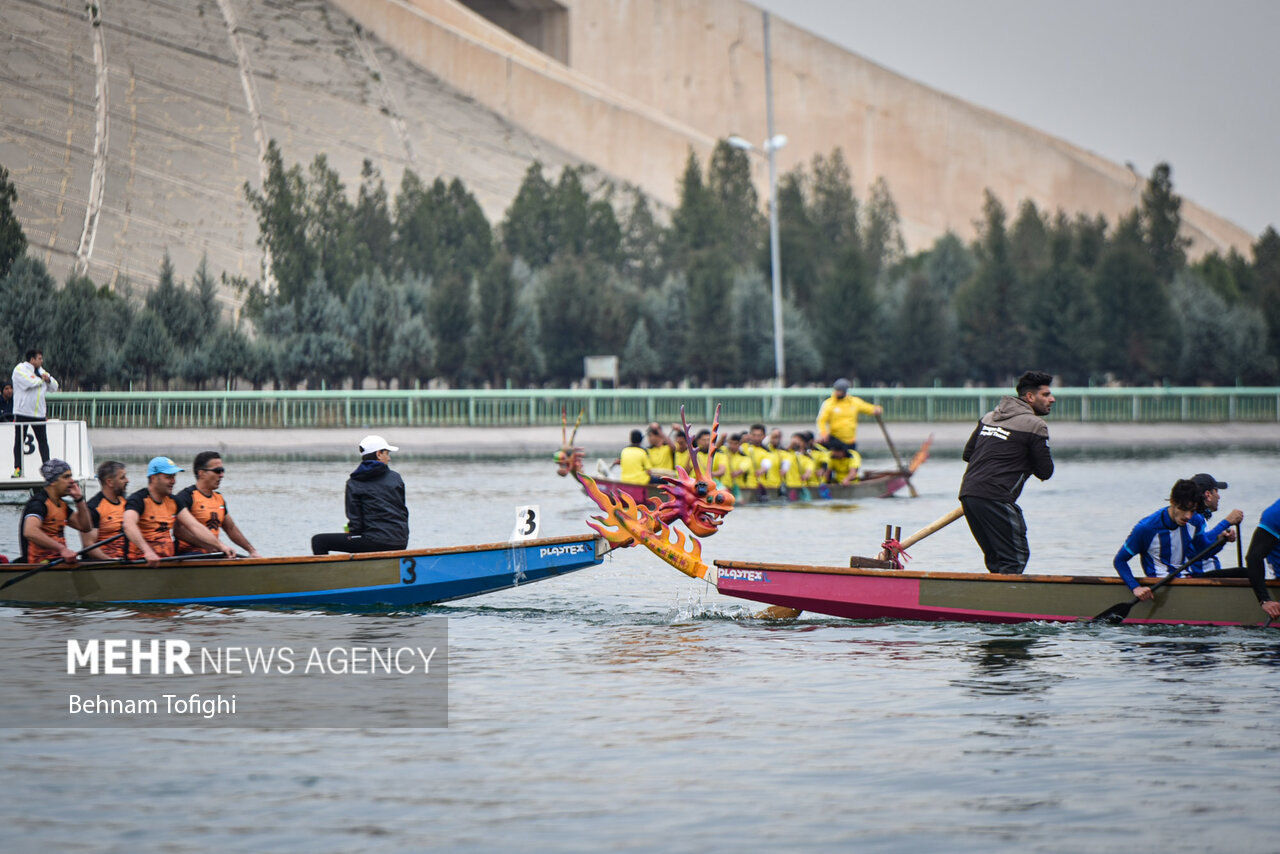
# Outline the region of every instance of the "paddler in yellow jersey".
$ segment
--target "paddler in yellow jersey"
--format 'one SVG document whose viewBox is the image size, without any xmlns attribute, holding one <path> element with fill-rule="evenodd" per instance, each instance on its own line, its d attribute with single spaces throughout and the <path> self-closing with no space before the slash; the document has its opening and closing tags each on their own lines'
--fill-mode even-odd
<svg viewBox="0 0 1280 854">
<path fill-rule="evenodd" d="M 858 415 L 882 415 L 882 407 L 869 403 L 859 397 L 847 395 L 850 384 L 847 379 L 840 378 L 833 385 L 833 394 L 821 404 L 816 424 L 818 433 L 817 441 L 830 447 L 833 439 L 838 441 L 852 451 L 857 451 L 857 443 Z"/>
<path fill-rule="evenodd" d="M 736 433 L 729 436 L 725 447 L 724 460 L 726 466 L 725 479 L 725 486 L 734 490 L 736 495 L 738 490 L 744 488 L 754 489 L 756 486 L 751 459 L 742 443 L 743 434 Z"/>
<path fill-rule="evenodd" d="M 775 427 L 769 434 L 768 442 L 764 445 L 770 464 L 761 479 L 761 484 L 770 492 L 776 492 L 781 489 L 785 472 L 783 468 L 783 457 L 786 449 L 782 447 L 782 431 Z"/>
<path fill-rule="evenodd" d="M 753 424 L 746 435 L 744 450 L 750 460 L 751 466 L 745 481 L 742 485 L 746 488 L 758 490 L 763 488 L 763 481 L 769 469 L 773 463 L 772 458 L 764 444 L 766 429 L 763 424 Z"/>
<path fill-rule="evenodd" d="M 674 453 L 674 444 L 664 433 L 657 421 L 649 424 L 647 432 L 648 436 L 648 444 L 647 451 L 649 458 L 649 468 L 661 470 L 664 475 L 674 473 L 675 464 Z"/>
<path fill-rule="evenodd" d="M 861 464 L 861 455 L 855 450 L 851 450 L 838 443 L 834 443 L 829 452 L 828 473 L 829 484 L 848 485 L 854 482 L 858 477 Z"/>
<path fill-rule="evenodd" d="M 631 430 L 630 439 L 631 444 L 622 450 L 618 460 L 621 469 L 620 478 L 621 482 L 634 485 L 648 485 L 651 481 L 648 470 L 651 466 L 649 454 L 642 445 L 643 435 L 640 430 Z"/>
<path fill-rule="evenodd" d="M 673 425 L 671 436 L 674 446 L 674 465 L 682 468 L 688 473 L 691 469 L 690 453 L 689 444 L 686 435 L 682 429 Z"/>
<path fill-rule="evenodd" d="M 805 480 L 805 486 L 816 487 L 824 482 L 823 477 L 827 468 L 829 456 L 827 449 L 814 441 L 814 435 L 812 431 L 804 431 L 802 435 L 805 442 L 805 455 L 810 464 Z"/>
</svg>

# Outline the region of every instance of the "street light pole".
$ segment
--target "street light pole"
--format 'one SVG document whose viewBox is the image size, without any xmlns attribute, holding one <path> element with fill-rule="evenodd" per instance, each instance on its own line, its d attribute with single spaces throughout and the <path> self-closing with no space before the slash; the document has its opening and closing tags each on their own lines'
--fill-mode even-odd
<svg viewBox="0 0 1280 854">
<path fill-rule="evenodd" d="M 766 152 L 768 156 L 769 185 L 770 246 L 775 348 L 775 381 L 778 388 L 786 387 L 783 329 L 783 306 L 781 284 L 780 249 L 777 196 L 776 150 L 781 146 L 775 136 L 771 63 L 770 30 L 770 17 L 768 11 L 763 11 L 763 42 L 766 90 L 767 134 Z"/>
</svg>

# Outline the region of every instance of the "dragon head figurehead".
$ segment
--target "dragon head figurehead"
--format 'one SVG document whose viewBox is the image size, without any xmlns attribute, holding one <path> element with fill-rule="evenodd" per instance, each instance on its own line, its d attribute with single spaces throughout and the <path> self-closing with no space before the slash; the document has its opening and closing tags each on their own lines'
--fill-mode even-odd
<svg viewBox="0 0 1280 854">
<path fill-rule="evenodd" d="M 582 420 L 585 410 L 580 410 L 571 435 L 568 430 L 566 409 L 562 408 L 562 447 L 552 455 L 557 464 L 557 474 L 563 477 L 571 473 L 578 474 L 582 472 L 583 466 L 584 449 L 573 445 L 577 432 Z"/>
<path fill-rule="evenodd" d="M 667 498 L 654 506 L 654 515 L 663 522 L 668 524 L 679 518 L 694 536 L 709 536 L 715 533 L 723 522 L 725 515 L 733 509 L 735 501 L 732 493 L 719 487 L 712 478 L 713 463 L 716 449 L 720 410 L 717 406 L 710 434 L 705 469 L 699 462 L 699 448 L 691 445 L 690 452 L 691 473 L 678 466 L 674 477 L 665 477 L 660 488 Z M 682 406 L 681 417 L 686 436 L 692 435 Z"/>
</svg>

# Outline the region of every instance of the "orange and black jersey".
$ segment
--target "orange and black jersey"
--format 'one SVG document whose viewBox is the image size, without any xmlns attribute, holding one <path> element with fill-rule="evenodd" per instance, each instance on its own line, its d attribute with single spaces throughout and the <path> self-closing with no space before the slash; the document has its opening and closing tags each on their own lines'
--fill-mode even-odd
<svg viewBox="0 0 1280 854">
<path fill-rule="evenodd" d="M 44 489 L 37 489 L 23 508 L 19 525 L 19 538 L 22 563 L 38 563 L 59 558 L 59 552 L 50 550 L 34 542 L 28 541 L 25 536 L 25 520 L 31 517 L 39 518 L 41 530 L 48 536 L 65 546 L 64 530 L 73 510 L 65 501 L 51 498 Z"/>
<path fill-rule="evenodd" d="M 125 503 L 123 497 L 112 503 L 101 491 L 87 501 L 91 526 L 98 531 L 98 542 L 121 533 Z M 125 540 L 122 538 L 101 547 L 101 551 L 110 558 L 120 558 L 124 556 L 126 548 Z"/>
<path fill-rule="evenodd" d="M 159 557 L 168 557 L 174 554 L 173 530 L 178 508 L 176 501 L 172 496 L 167 496 L 157 503 L 147 489 L 143 488 L 130 496 L 125 503 L 125 509 L 137 512 L 139 516 L 138 525 L 143 538 Z"/>
<path fill-rule="evenodd" d="M 207 497 L 193 484 L 180 491 L 175 497 L 179 510 L 187 509 L 199 523 L 209 529 L 215 536 L 219 535 L 227 513 L 225 498 L 217 490 Z M 179 553 L 206 550 L 201 546 L 187 542 L 179 535 L 176 540 Z"/>
</svg>

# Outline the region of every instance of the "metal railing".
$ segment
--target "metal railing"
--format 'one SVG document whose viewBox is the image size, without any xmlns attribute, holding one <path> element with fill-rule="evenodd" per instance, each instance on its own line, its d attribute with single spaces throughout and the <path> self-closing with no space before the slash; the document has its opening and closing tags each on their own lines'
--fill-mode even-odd
<svg viewBox="0 0 1280 854">
<path fill-rule="evenodd" d="M 691 422 L 708 423 L 719 403 L 722 424 L 735 425 L 759 422 L 791 424 L 812 422 L 829 389 L 720 389 L 492 390 L 145 392 L 59 393 L 48 397 L 52 417 L 85 421 L 93 428 L 149 428 L 240 427 L 253 428 L 340 427 L 368 425 L 415 426 L 535 426 L 559 423 L 563 408 L 572 420 L 581 408 L 586 424 L 636 424 L 678 421 L 682 404 Z M 1280 388 L 1175 388 L 1067 388 L 1055 389 L 1054 420 L 1136 423 L 1181 422 L 1280 422 Z M 867 388 L 849 392 L 884 406 L 888 421 L 957 422 L 973 421 L 993 407 L 1008 390 L 983 388 Z"/>
</svg>

